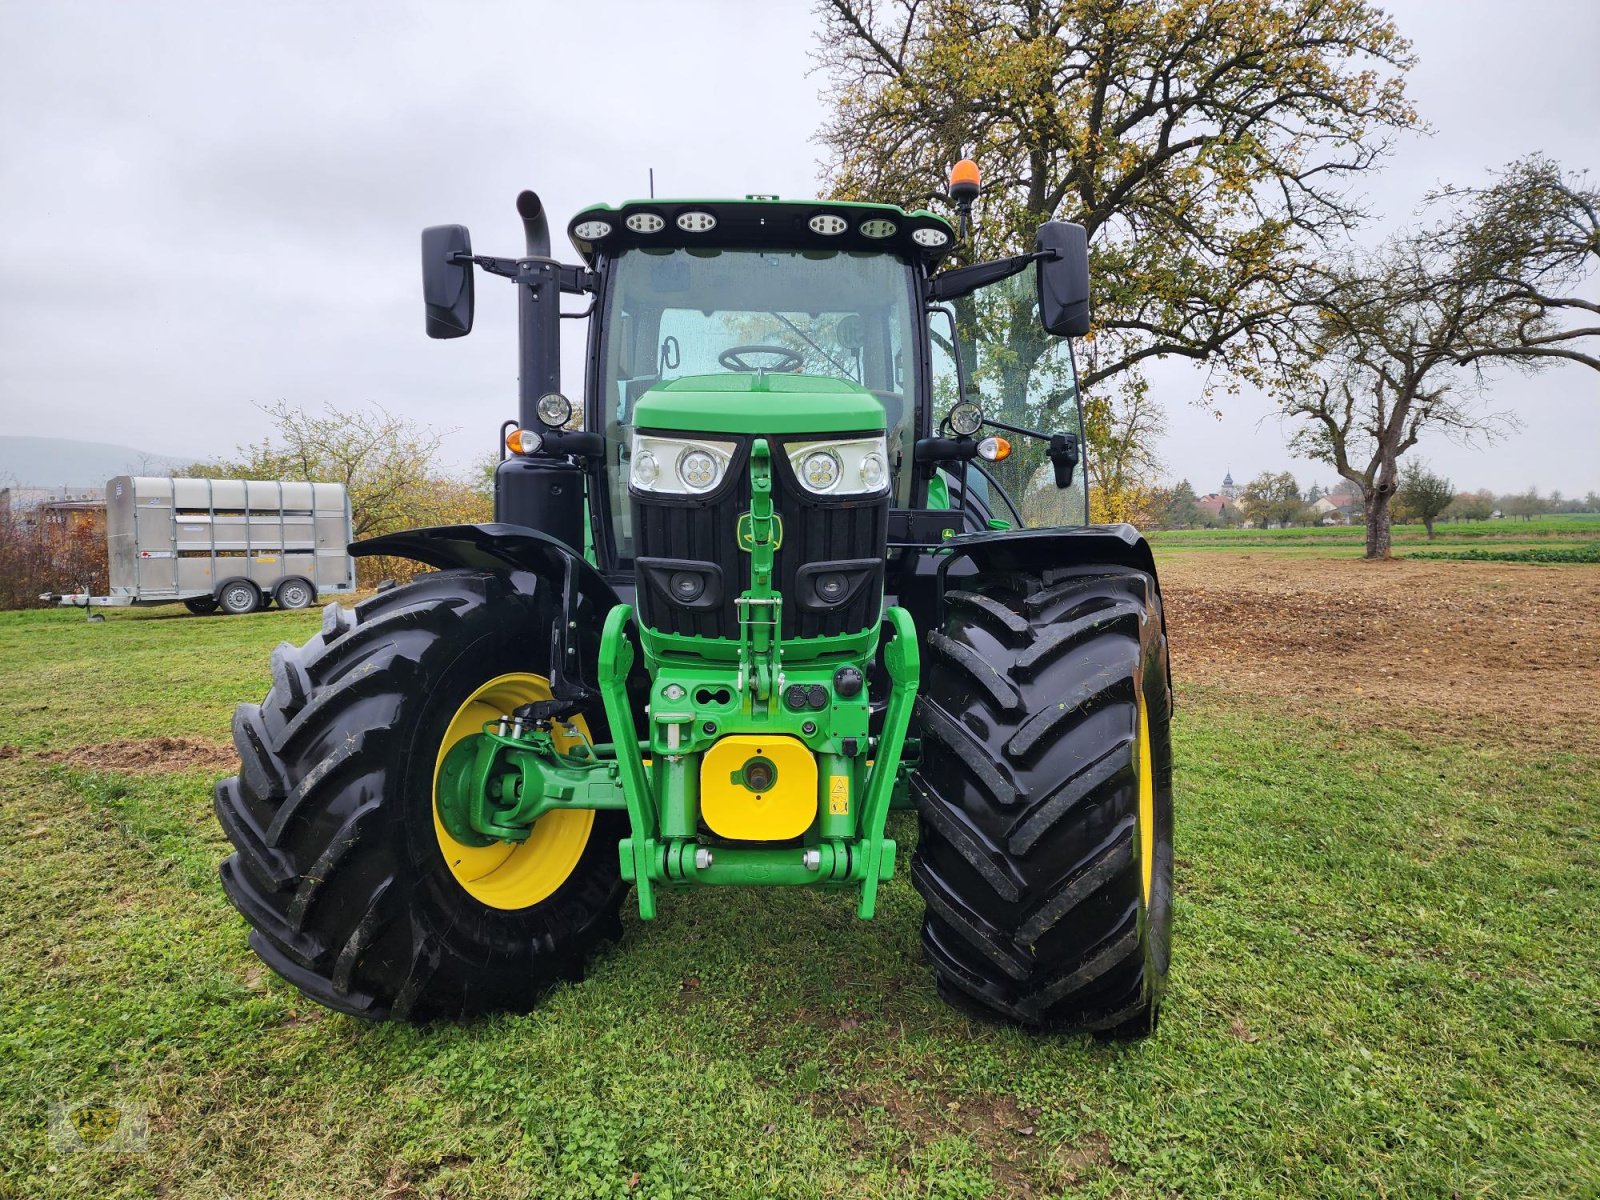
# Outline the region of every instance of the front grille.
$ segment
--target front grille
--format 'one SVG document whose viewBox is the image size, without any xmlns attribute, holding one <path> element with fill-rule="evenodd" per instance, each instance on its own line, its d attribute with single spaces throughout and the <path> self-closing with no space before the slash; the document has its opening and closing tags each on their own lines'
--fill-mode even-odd
<svg viewBox="0 0 1600 1200">
<path fill-rule="evenodd" d="M 784 598 L 782 631 L 785 638 L 806 638 L 855 632 L 875 625 L 882 614 L 882 575 L 837 609 L 809 612 L 799 605 L 797 576 L 801 568 L 812 563 L 884 558 L 890 497 L 829 499 L 806 493 L 795 481 L 780 443 L 771 438 L 774 467 L 774 508 L 783 521 L 783 542 L 775 557 L 776 583 Z M 723 601 L 710 611 L 693 611 L 665 600 L 641 580 L 637 599 L 640 622 L 653 629 L 679 634 L 733 638 L 739 633 L 735 598 L 750 585 L 750 556 L 738 550 L 735 535 L 738 517 L 749 509 L 748 442 L 745 438 L 730 467 L 731 478 L 723 490 L 704 500 L 665 498 L 631 490 L 636 557 L 694 561 L 714 564 L 723 574 Z"/>
<path fill-rule="evenodd" d="M 738 516 L 749 509 L 748 477 L 744 472 L 745 455 L 742 449 L 735 459 L 742 477 L 708 501 L 692 501 L 631 494 L 636 559 L 651 557 L 712 563 L 722 571 L 723 602 L 712 611 L 692 611 L 665 601 L 641 579 L 637 582 L 639 620 L 648 627 L 670 633 L 709 637 L 735 637 L 738 625 L 734 598 L 749 585 L 748 556 L 738 550 L 735 535 Z"/>
</svg>

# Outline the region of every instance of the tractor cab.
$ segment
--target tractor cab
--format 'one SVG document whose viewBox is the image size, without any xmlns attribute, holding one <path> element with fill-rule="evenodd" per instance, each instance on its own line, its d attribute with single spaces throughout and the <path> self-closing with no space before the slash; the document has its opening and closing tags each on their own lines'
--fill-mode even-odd
<svg viewBox="0 0 1600 1200">
<path fill-rule="evenodd" d="M 725 399 L 706 431 L 722 429 L 726 409 L 791 419 L 830 398 L 870 396 L 876 409 L 867 424 L 886 436 L 883 479 L 873 479 L 873 492 L 889 485 L 902 507 L 910 504 L 911 473 L 902 470 L 918 432 L 915 421 L 922 366 L 917 326 L 921 280 L 949 243 L 950 231 L 938 217 L 877 205 L 816 206 L 751 199 L 721 202 L 630 202 L 619 209 L 586 209 L 567 226 L 576 247 L 597 270 L 601 283 L 591 359 L 598 366 L 588 386 L 587 423 L 606 438 L 604 503 L 596 513 L 620 568 L 633 559 L 635 541 L 627 489 L 642 482 L 633 468 L 632 449 L 642 399 L 668 388 L 679 405 L 693 394 Z M 843 495 L 861 480 L 840 478 L 831 485 Z M 660 486 L 678 487 L 673 463 Z"/>
<path fill-rule="evenodd" d="M 894 510 L 956 510 L 940 531 L 1084 523 L 1084 490 L 1077 479 L 1059 496 L 1046 447 L 988 438 L 993 457 L 936 458 L 933 448 L 947 414 L 964 396 L 1005 427 L 1042 423 L 1082 441 L 1070 345 L 1040 329 L 1033 274 L 1017 271 L 958 295 L 929 289 L 954 244 L 954 231 L 944 217 L 889 205 L 748 198 L 741 200 L 644 200 L 583 209 L 567 225 L 571 242 L 596 276 L 598 319 L 592 327 L 585 425 L 605 437 L 604 466 L 595 486 L 592 539 L 609 570 L 627 573 L 637 543 L 628 489 L 640 485 L 632 461 L 639 401 L 669 384 L 679 400 L 695 389 L 746 396 L 738 406 L 767 415 L 792 408 L 794 397 L 867 392 L 882 406 L 887 492 Z M 854 495 L 859 479 L 841 476 L 829 485 L 834 496 Z M 660 487 L 678 488 L 672 463 Z"/>
</svg>

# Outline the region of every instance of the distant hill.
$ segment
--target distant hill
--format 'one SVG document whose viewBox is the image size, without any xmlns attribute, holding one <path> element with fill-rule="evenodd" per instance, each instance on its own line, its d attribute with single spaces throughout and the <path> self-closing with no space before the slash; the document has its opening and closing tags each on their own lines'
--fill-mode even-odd
<svg viewBox="0 0 1600 1200">
<path fill-rule="evenodd" d="M 195 458 L 155 454 L 120 445 L 56 438 L 0 435 L 0 486 L 15 485 L 39 487 L 101 487 L 112 477 L 125 474 L 166 474 L 171 470 L 195 462 Z"/>
</svg>

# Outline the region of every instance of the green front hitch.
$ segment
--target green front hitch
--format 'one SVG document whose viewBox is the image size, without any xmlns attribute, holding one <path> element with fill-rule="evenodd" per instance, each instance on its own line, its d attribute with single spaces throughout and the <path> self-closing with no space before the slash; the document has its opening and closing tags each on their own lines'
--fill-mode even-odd
<svg viewBox="0 0 1600 1200">
<path fill-rule="evenodd" d="M 775 554 L 782 542 L 782 525 L 772 506 L 772 458 L 765 438 L 754 439 L 750 460 L 751 505 L 737 529 L 738 545 L 750 558 L 750 585 L 737 598 L 738 640 L 673 637 L 646 628 L 639 631 L 652 681 L 652 703 L 645 729 L 637 729 L 626 683 L 635 663 L 631 606 L 617 605 L 608 612 L 601 632 L 596 681 L 614 744 L 594 746 L 575 724 L 525 719 L 508 713 L 451 748 L 436 786 L 441 823 L 454 839 L 471 847 L 526 840 L 539 818 L 559 809 L 625 810 L 631 829 L 618 845 L 621 876 L 635 885 L 641 919 L 656 916 L 658 885 L 815 886 L 858 889 L 857 916 L 874 917 L 880 883 L 893 875 L 897 847 L 885 834 L 888 811 L 904 797 L 909 728 L 921 675 L 916 627 L 906 610 L 892 606 L 883 615 L 889 631 L 881 653 L 891 684 L 881 735 L 870 740 L 867 706 L 859 678 L 878 649 L 881 626 L 831 638 L 785 643 L 782 637 L 783 598 L 774 586 Z M 804 745 L 816 762 L 816 812 L 802 836 L 772 839 L 707 836 L 701 794 L 706 758 L 730 735 L 778 746 Z M 725 776 L 719 801 L 726 816 L 730 786 L 755 804 L 793 778 L 775 748 L 770 758 L 752 746 L 752 754 Z M 853 691 L 835 691 L 834 675 L 848 665 L 859 672 Z"/>
</svg>

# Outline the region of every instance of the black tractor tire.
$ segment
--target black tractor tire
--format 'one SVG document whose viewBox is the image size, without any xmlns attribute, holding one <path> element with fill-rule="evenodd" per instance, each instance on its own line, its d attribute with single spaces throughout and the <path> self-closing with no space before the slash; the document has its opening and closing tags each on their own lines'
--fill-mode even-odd
<svg viewBox="0 0 1600 1200">
<path fill-rule="evenodd" d="M 1154 1031 L 1170 958 L 1172 887 L 1171 701 L 1167 649 L 1157 582 L 1144 572 L 1103 564 L 1030 575 L 982 574 L 950 583 L 942 628 L 930 634 L 918 706 L 922 758 L 911 782 L 921 829 L 910 876 L 927 903 L 921 939 L 942 996 L 964 1010 L 1041 1031 L 1137 1036 Z"/>
<path fill-rule="evenodd" d="M 279 608 L 286 610 L 296 610 L 306 608 L 314 601 L 316 594 L 315 588 L 306 580 L 296 577 L 284 580 L 278 584 L 274 592 L 274 598 Z"/>
<path fill-rule="evenodd" d="M 221 865 L 222 886 L 251 926 L 250 945 L 266 964 L 316 1002 L 363 1017 L 420 1020 L 529 1008 L 557 981 L 581 978 L 584 962 L 603 940 L 620 937 L 621 882 L 617 844 L 627 825 L 621 812 L 598 812 L 575 865 L 548 897 L 522 908 L 491 907 L 468 892 L 452 872 L 434 827 L 435 760 L 449 725 L 468 697 L 491 680 L 515 671 L 549 678 L 549 633 L 559 614 L 559 591 L 532 576 L 445 570 L 383 593 L 347 610 L 334 603 L 325 608 L 322 633 L 299 648 L 283 642 L 272 655 L 272 687 L 262 705 L 240 705 L 232 726 L 242 768 L 215 788 L 215 811 L 236 852 Z M 593 739 L 608 738 L 601 715 L 586 713 Z M 604 616 L 584 609 L 579 621 L 597 624 Z"/>
<path fill-rule="evenodd" d="M 190 613 L 201 616 L 214 614 L 218 609 L 218 601 L 213 597 L 207 596 L 203 597 L 194 597 L 183 601 L 185 607 Z"/>
<path fill-rule="evenodd" d="M 217 595 L 217 604 L 223 612 L 230 615 L 244 615 L 258 611 L 263 605 L 263 596 L 255 585 L 247 581 L 235 581 L 222 586 Z"/>
</svg>

